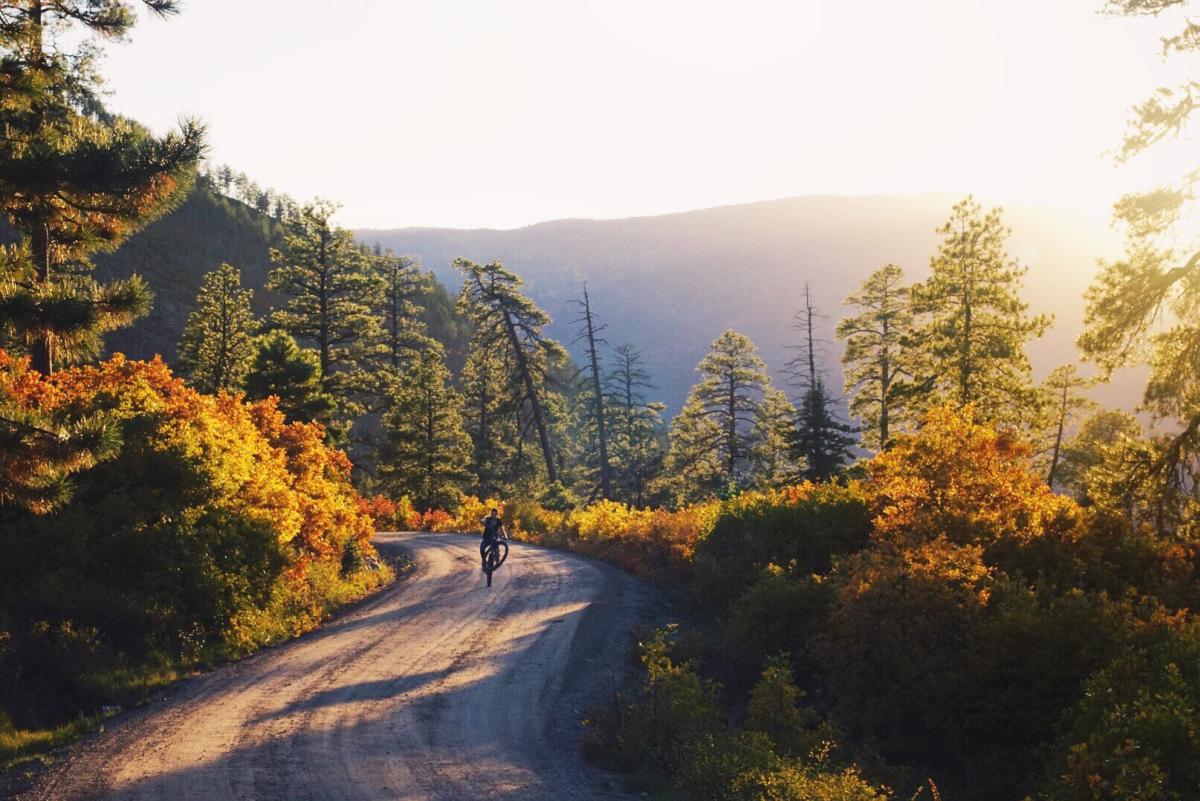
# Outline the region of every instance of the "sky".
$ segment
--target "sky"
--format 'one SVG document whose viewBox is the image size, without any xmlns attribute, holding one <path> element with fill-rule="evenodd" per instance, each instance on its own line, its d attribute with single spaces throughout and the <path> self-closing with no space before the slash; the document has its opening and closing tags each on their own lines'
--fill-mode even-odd
<svg viewBox="0 0 1200 801">
<path fill-rule="evenodd" d="M 1187 65 L 1160 59 L 1157 38 L 1170 26 L 1167 20 L 1114 18 L 1097 13 L 1104 0 L 810 0 L 714 2 L 703 0 L 451 0 L 186 0 L 182 13 L 168 20 L 143 19 L 128 41 L 109 46 L 104 68 L 112 107 L 162 133 L 184 116 L 198 117 L 210 127 L 210 158 L 299 199 L 322 196 L 342 203 L 338 221 L 351 228 L 425 226 L 510 228 L 562 217 L 618 218 L 809 194 L 973 193 L 991 202 L 1043 205 L 1104 218 L 1119 195 L 1179 172 L 1183 143 L 1121 168 L 1112 161 L 1131 107 L 1159 84 L 1175 82 Z"/>
</svg>

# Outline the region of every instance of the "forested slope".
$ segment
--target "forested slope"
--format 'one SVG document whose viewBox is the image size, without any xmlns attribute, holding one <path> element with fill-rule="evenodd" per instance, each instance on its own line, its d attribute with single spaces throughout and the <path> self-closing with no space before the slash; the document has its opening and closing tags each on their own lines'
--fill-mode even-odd
<svg viewBox="0 0 1200 801">
<path fill-rule="evenodd" d="M 586 279 L 597 311 L 610 325 L 613 342 L 629 341 L 641 348 L 671 413 L 677 411 L 695 377 L 693 368 L 711 341 L 729 327 L 744 333 L 758 344 L 769 367 L 778 372 L 791 355 L 786 346 L 798 342 L 790 323 L 800 304 L 804 281 L 812 281 L 816 303 L 826 314 L 817 333 L 827 341 L 827 366 L 840 386 L 839 345 L 833 342 L 833 328 L 845 311 L 842 301 L 872 270 L 892 261 L 917 280 L 925 276 L 937 239 L 935 230 L 957 198 L 946 195 L 914 196 L 807 196 L 648 217 L 612 220 L 556 220 L 513 230 L 420 228 L 356 231 L 359 239 L 417 257 L 452 289 L 461 279 L 449 265 L 456 256 L 482 262 L 497 259 L 526 278 L 531 296 L 556 320 L 549 332 L 566 343 L 574 338 L 569 321 L 578 315 L 571 304 Z M 1010 253 L 1030 268 L 1024 294 L 1034 313 L 1053 312 L 1058 316 L 1052 336 L 1031 344 L 1030 354 L 1038 374 L 1075 357 L 1074 339 L 1082 328 L 1083 303 L 1077 300 L 1095 272 L 1096 259 L 1113 248 L 1110 233 L 1101 225 L 1044 208 L 1007 208 L 1004 221 L 1011 227 Z M 1105 398 L 1132 407 L 1136 392 L 1125 398 Z"/>
</svg>

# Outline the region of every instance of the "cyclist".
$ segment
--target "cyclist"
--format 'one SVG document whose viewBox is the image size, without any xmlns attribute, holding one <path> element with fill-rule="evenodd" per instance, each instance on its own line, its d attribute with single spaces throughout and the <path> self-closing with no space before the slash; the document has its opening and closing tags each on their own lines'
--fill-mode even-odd
<svg viewBox="0 0 1200 801">
<path fill-rule="evenodd" d="M 483 533 L 480 545 L 481 567 L 486 570 L 486 557 L 488 548 L 500 537 L 507 539 L 507 534 L 497 508 L 492 508 L 489 515 L 481 520 L 483 527 Z"/>
</svg>

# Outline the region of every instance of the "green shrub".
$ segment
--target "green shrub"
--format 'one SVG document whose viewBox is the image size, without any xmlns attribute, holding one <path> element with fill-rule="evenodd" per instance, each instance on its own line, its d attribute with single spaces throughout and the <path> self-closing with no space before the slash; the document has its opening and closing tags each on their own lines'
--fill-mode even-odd
<svg viewBox="0 0 1200 801">
<path fill-rule="evenodd" d="M 695 558 L 696 592 L 709 608 L 721 612 L 757 580 L 764 569 L 773 564 L 800 575 L 829 573 L 835 557 L 855 552 L 867 544 L 871 528 L 870 516 L 862 490 L 858 485 L 806 484 L 778 492 L 749 494 L 723 503 L 711 533 L 697 544 Z"/>
<path fill-rule="evenodd" d="M 724 650 L 733 672 L 734 679 L 745 687 L 769 657 L 782 651 L 793 655 L 802 674 L 809 677 L 818 669 L 814 646 L 820 633 L 825 629 L 834 598 L 834 584 L 817 575 L 791 576 L 775 565 L 768 565 L 756 582 L 731 604 L 722 628 Z"/>
</svg>

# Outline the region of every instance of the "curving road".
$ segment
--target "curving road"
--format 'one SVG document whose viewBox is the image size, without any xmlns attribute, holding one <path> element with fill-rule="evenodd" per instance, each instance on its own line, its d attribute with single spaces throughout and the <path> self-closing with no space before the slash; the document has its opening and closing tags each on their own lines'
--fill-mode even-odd
<svg viewBox="0 0 1200 801">
<path fill-rule="evenodd" d="M 408 552 L 416 562 L 415 572 L 372 600 L 312 634 L 182 684 L 158 702 L 114 721 L 107 731 L 83 743 L 24 797 L 31 799 L 227 800 L 424 799 L 591 799 L 620 796 L 603 777 L 578 759 L 582 709 L 611 690 L 613 678 L 622 668 L 629 633 L 645 609 L 647 593 L 638 582 L 612 568 L 563 553 L 516 543 L 489 590 L 478 565 L 477 538 L 454 535 L 386 534 L 376 540 L 384 553 Z"/>
</svg>

